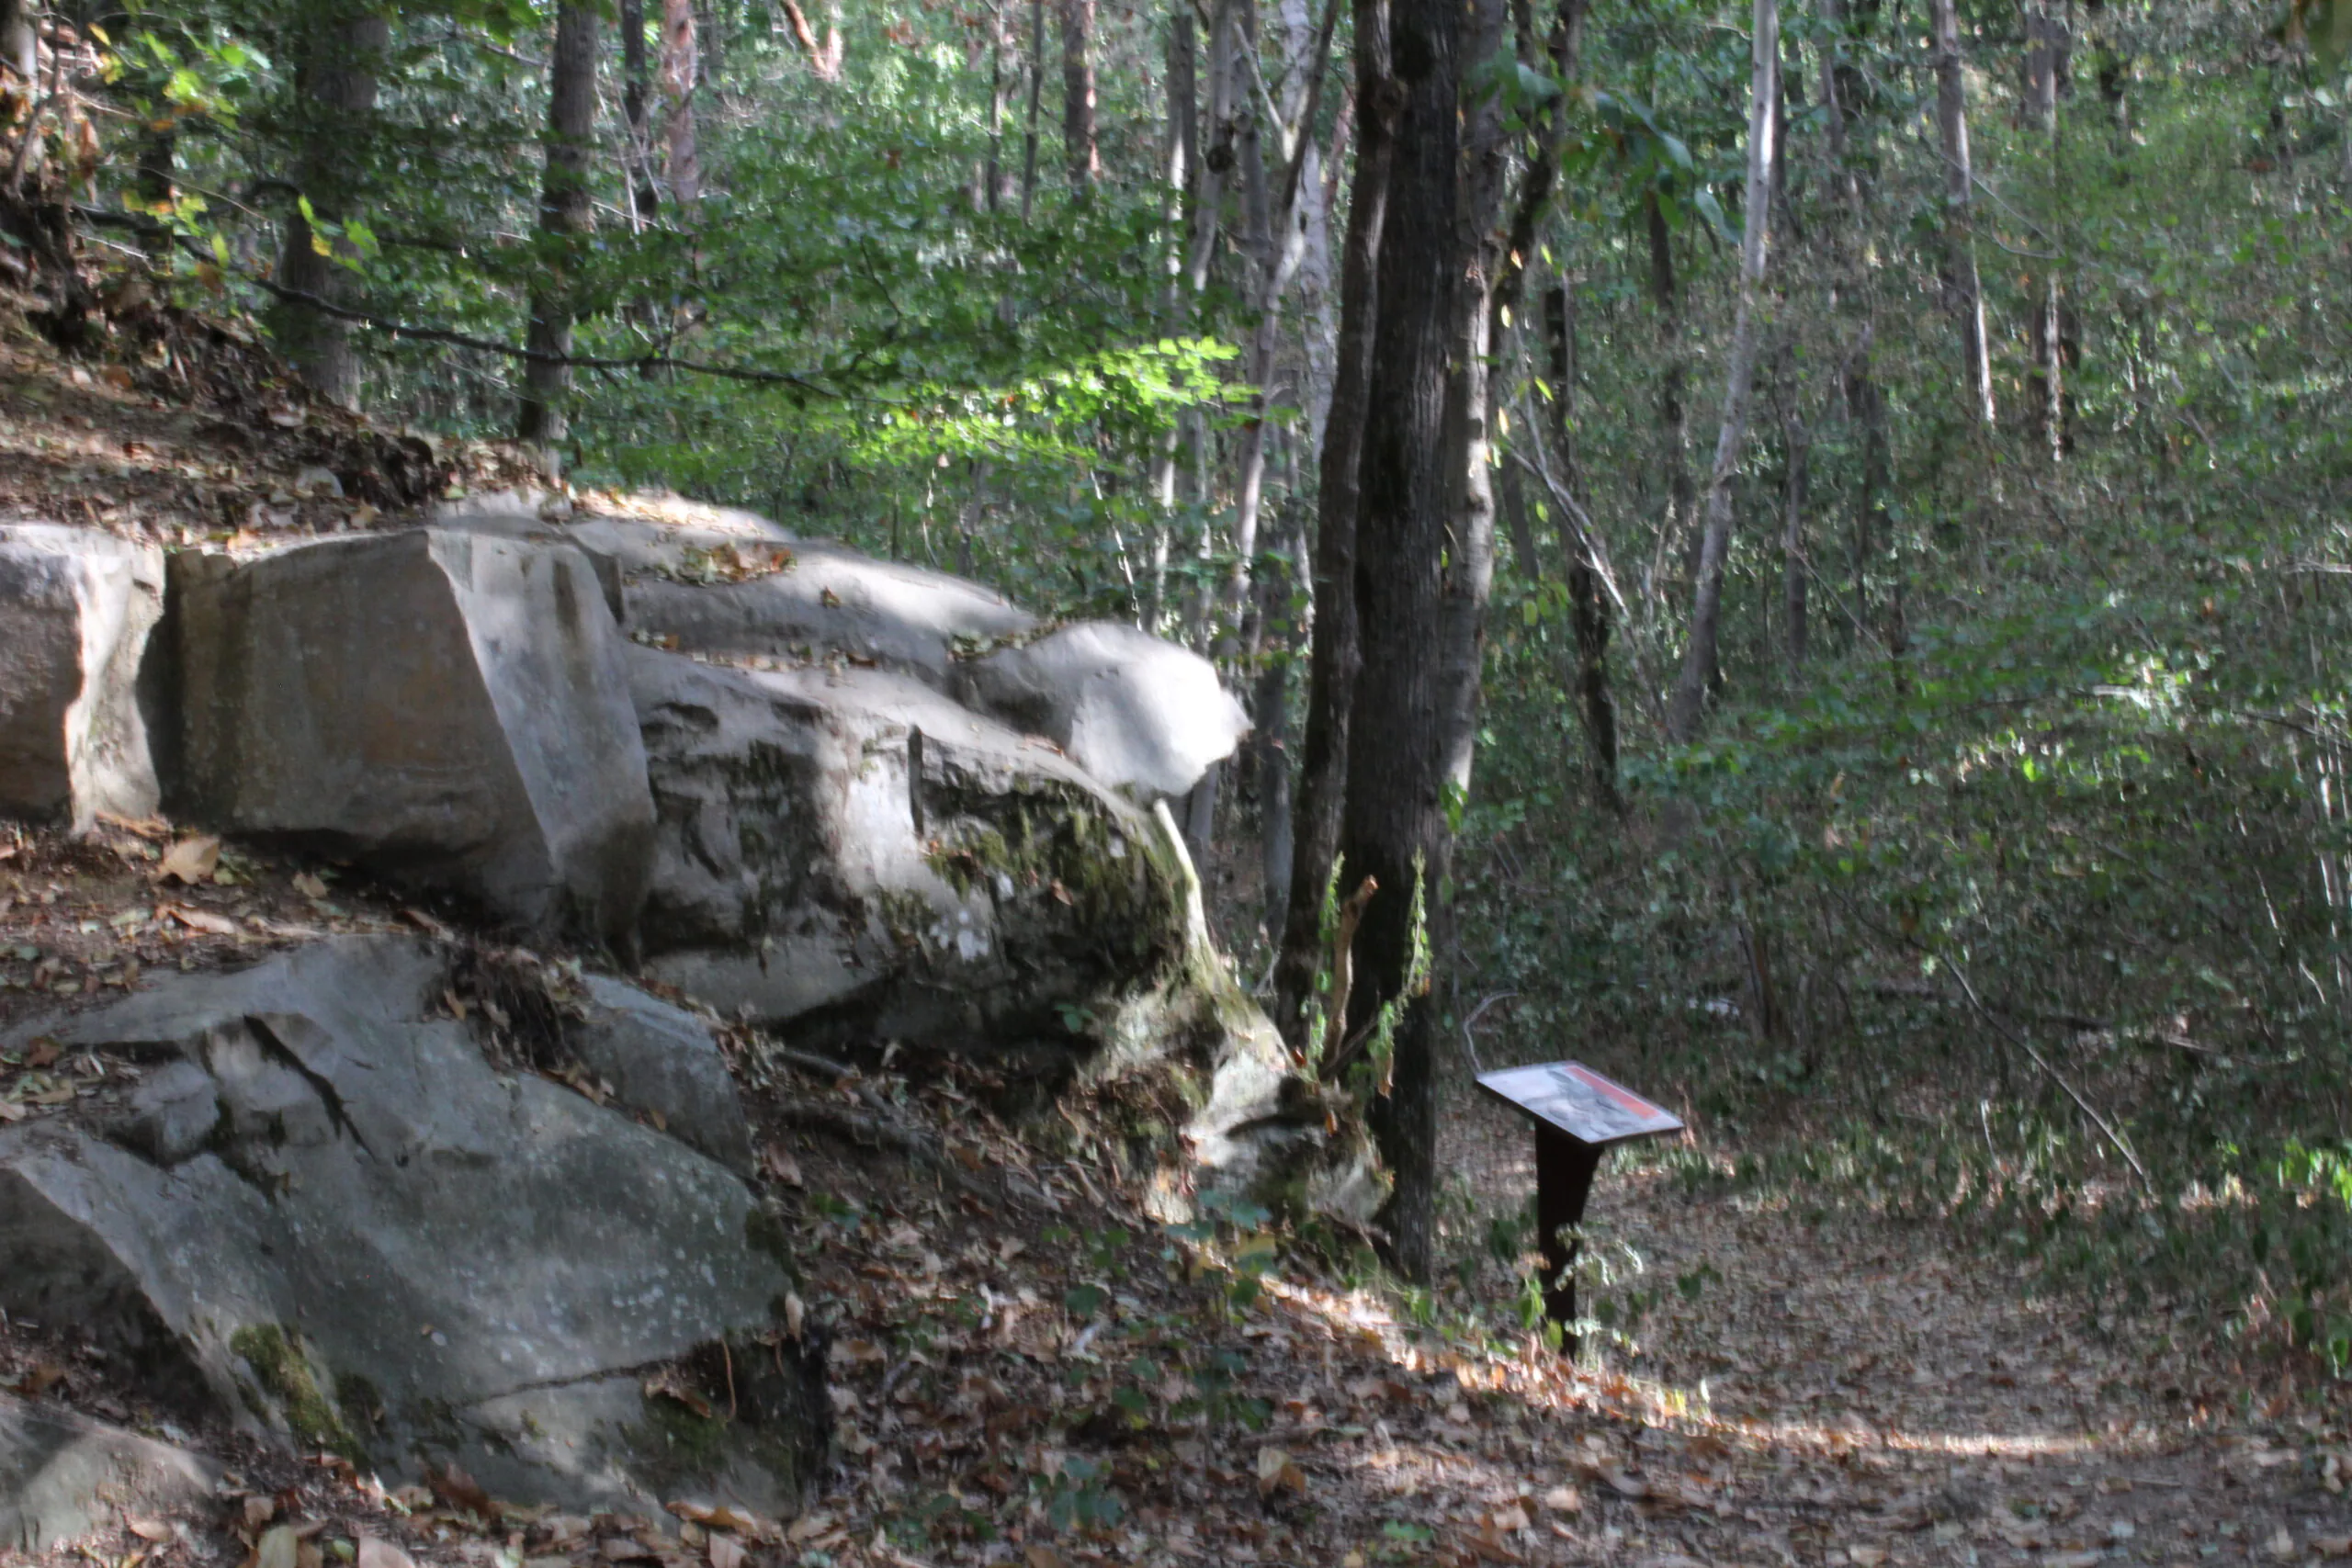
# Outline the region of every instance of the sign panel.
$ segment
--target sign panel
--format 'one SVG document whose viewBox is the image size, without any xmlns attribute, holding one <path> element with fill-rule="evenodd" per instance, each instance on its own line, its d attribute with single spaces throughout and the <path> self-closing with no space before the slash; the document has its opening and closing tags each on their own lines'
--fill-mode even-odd
<svg viewBox="0 0 2352 1568">
<path fill-rule="evenodd" d="M 1479 1088 L 1586 1145 L 1600 1145 L 1680 1131 L 1685 1123 L 1670 1112 L 1579 1063 L 1561 1062 L 1518 1066 L 1487 1073 L 1477 1078 Z"/>
</svg>

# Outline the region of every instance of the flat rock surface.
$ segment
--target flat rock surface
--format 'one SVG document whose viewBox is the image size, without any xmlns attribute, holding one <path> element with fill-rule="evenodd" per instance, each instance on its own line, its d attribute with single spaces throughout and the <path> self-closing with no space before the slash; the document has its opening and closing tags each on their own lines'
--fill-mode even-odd
<svg viewBox="0 0 2352 1568">
<path fill-rule="evenodd" d="M 36 1404 L 0 1393 L 0 1549 L 39 1552 L 135 1514 L 199 1506 L 209 1502 L 221 1469 L 210 1459 L 93 1419 L 54 1404 Z"/>
<path fill-rule="evenodd" d="M 442 1003 L 447 970 L 427 943 L 391 936 L 315 942 L 239 973 L 173 976 L 119 1003 L 62 1021 L 46 1035 L 65 1047 L 101 1044 L 153 1062 L 124 1106 L 93 1123 L 41 1122 L 0 1134 L 0 1307 L 38 1320 L 78 1323 L 191 1408 L 226 1414 L 299 1445 L 338 1449 L 397 1473 L 453 1456 L 503 1495 L 571 1502 L 643 1500 L 643 1475 L 673 1461 L 641 1391 L 646 1371 L 735 1334 L 765 1333 L 788 1281 L 778 1235 L 734 1175 L 684 1145 L 536 1075 L 502 1076 Z"/>
</svg>

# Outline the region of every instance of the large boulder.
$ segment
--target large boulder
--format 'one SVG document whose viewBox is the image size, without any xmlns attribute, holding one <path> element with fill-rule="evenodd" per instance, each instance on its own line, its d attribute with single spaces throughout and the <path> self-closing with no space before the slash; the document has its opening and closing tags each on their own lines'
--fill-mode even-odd
<svg viewBox="0 0 2352 1568">
<path fill-rule="evenodd" d="M 658 850 L 642 932 L 650 971 L 724 1011 L 791 1025 L 800 1039 L 904 1039 L 944 1049 L 1043 1053 L 1047 1065 L 1091 1054 L 1097 1005 L 1119 990 L 1150 983 L 1180 957 L 1185 939 L 1181 895 L 1152 820 L 1046 745 L 1003 728 L 909 676 L 859 669 L 750 670 L 708 664 L 654 649 L 634 649 L 630 664 L 659 816 Z"/>
<path fill-rule="evenodd" d="M 162 611 L 164 573 L 161 550 L 92 529 L 30 524 L 0 527 L 0 814 L 40 819 L 63 819 L 85 829 L 100 811 L 140 818 L 157 807 L 157 782 L 135 688 L 147 638 Z"/>
<path fill-rule="evenodd" d="M 1243 707 L 1220 683 L 1213 664 L 1187 649 L 1125 624 L 1093 622 L 1069 626 L 1035 641 L 1003 648 L 961 665 L 958 683 L 969 701 L 1020 728 L 1052 739 L 1102 784 L 1128 790 L 1145 800 L 1182 795 L 1193 788 L 1210 765 L 1230 755 L 1251 726 Z"/>
<path fill-rule="evenodd" d="M 433 948 L 401 937 L 355 937 L 311 945 L 233 975 L 167 975 L 155 988 L 49 1028 L 62 1045 L 106 1045 L 153 1064 L 125 1102 L 90 1121 L 29 1122 L 0 1135 L 0 1307 L 40 1321 L 78 1323 L 155 1393 L 293 1447 L 334 1450 L 394 1476 L 455 1461 L 498 1497 L 635 1511 L 694 1488 L 767 1509 L 788 1508 L 808 1476 L 825 1424 L 821 1382 L 778 1323 L 790 1281 L 780 1230 L 735 1176 L 676 1141 L 538 1076 L 501 1074 L 446 1004 L 450 968 Z M 722 1420 L 695 1385 L 722 1392 L 720 1366 L 733 1378 L 735 1420 Z"/>
<path fill-rule="evenodd" d="M 0 1393 L 0 1560 L 13 1551 L 61 1554 L 78 1537 L 121 1525 L 126 1517 L 209 1506 L 221 1471 L 212 1461 L 171 1445 L 87 1418 L 59 1405 L 29 1403 Z"/>
<path fill-rule="evenodd" d="M 650 863 L 652 808 L 616 626 L 592 563 L 571 547 L 461 531 L 424 529 L 306 544 L 240 566 L 220 556 L 176 556 L 172 593 L 182 730 L 175 807 L 219 829 L 347 854 L 401 882 L 457 892 L 534 932 L 566 931 L 619 945 L 632 930 Z"/>
</svg>

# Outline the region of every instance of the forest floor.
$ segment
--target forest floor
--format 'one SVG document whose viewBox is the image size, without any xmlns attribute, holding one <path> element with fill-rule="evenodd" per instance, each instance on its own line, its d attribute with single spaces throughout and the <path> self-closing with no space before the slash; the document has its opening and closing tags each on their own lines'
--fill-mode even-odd
<svg viewBox="0 0 2352 1568">
<path fill-rule="evenodd" d="M 1708 1179 L 1707 1129 L 1671 1158 L 1632 1156 L 1600 1182 L 1589 1227 L 1619 1302 L 1648 1305 L 1573 1366 L 1515 1325 L 1506 1270 L 1484 1254 L 1488 1222 L 1518 1213 L 1534 1179 L 1526 1129 L 1473 1096 L 1458 1097 L 1443 1134 L 1453 1245 L 1485 1259 L 1468 1280 L 1420 1297 L 1239 1226 L 1180 1235 L 1148 1222 L 1095 1140 L 1082 1104 L 1016 1130 L 987 1111 L 987 1085 L 944 1077 L 810 1077 L 751 1043 L 738 1056 L 768 1151 L 761 1184 L 797 1229 L 808 1312 L 831 1334 L 838 1462 L 801 1517 L 772 1522 L 681 1498 L 667 1518 L 570 1517 L 499 1507 L 459 1489 L 390 1491 L 341 1461 L 273 1456 L 228 1433 L 183 1430 L 68 1333 L 0 1319 L 0 1386 L 212 1449 L 237 1478 L 202 1517 L 138 1519 L 51 1559 L 127 1568 L 246 1562 L 272 1520 L 300 1526 L 302 1568 L 345 1560 L 519 1568 L 594 1563 L 876 1565 L 1537 1563 L 1979 1568 L 2283 1563 L 2352 1554 L 2352 1442 L 2342 1401 L 2295 1390 L 2296 1368 L 2238 1373 L 2205 1347 L 2165 1345 L 2142 1323 L 2109 1331 L 1952 1235 Z M 377 504 L 306 482 L 306 470 L 370 435 L 335 415 L 249 400 L 190 414 L 148 389 L 63 367 L 29 338 L 0 343 L 0 513 L 142 531 L 171 541 L 371 525 Z M 335 931 L 439 926 L 437 918 L 328 867 L 214 849 L 160 823 L 108 824 L 86 840 L 0 828 L 0 1020 L 137 986 L 143 969 L 237 962 Z M 974 1179 L 912 1179 L 903 1153 L 785 1126 L 787 1105 L 873 1106 L 877 1096 Z M 37 1118 L 107 1088 L 121 1064 L 35 1049 L 0 1061 L 0 1123 Z M 412 496 L 498 477 L 495 453 L 464 468 L 438 455 L 385 484 Z"/>
</svg>

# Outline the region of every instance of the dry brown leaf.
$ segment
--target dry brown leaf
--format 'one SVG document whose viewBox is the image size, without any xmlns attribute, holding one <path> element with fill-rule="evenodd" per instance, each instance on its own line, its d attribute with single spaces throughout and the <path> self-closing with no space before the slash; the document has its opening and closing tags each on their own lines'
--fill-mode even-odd
<svg viewBox="0 0 2352 1568">
<path fill-rule="evenodd" d="M 172 1539 L 175 1533 L 171 1524 L 164 1519 L 137 1516 L 132 1516 L 125 1519 L 125 1527 L 134 1537 L 151 1543 L 158 1543 Z"/>
<path fill-rule="evenodd" d="M 218 835 L 192 835 L 178 841 L 164 855 L 154 874 L 154 880 L 175 879 L 184 885 L 194 886 L 209 880 L 219 866 L 221 844 Z"/>
<path fill-rule="evenodd" d="M 300 1568 L 300 1541 L 292 1527 L 281 1525 L 270 1529 L 262 1535 L 255 1546 L 252 1560 L 253 1568 Z"/>
<path fill-rule="evenodd" d="M 1305 1475 L 1286 1450 L 1270 1446 L 1259 1450 L 1256 1461 L 1257 1491 L 1261 1498 L 1269 1497 L 1278 1491 L 1287 1490 L 1304 1497 L 1307 1489 Z"/>
<path fill-rule="evenodd" d="M 1848 1561 L 1858 1568 L 1880 1568 L 1887 1561 L 1888 1553 L 1885 1549 L 1874 1546 L 1849 1546 L 1847 1550 Z"/>
<path fill-rule="evenodd" d="M 22 1120 L 28 1113 L 26 1108 L 21 1104 L 15 1101 L 0 1100 L 0 1122 L 13 1122 Z"/>
<path fill-rule="evenodd" d="M 291 880 L 292 886 L 305 897 L 314 900 L 322 899 L 328 895 L 328 886 L 322 878 L 309 872 L 297 873 Z"/>
<path fill-rule="evenodd" d="M 1583 1506 L 1583 1499 L 1578 1489 L 1570 1485 L 1555 1486 L 1544 1495 L 1541 1501 L 1544 1507 L 1552 1512 L 1571 1514 L 1581 1513 Z"/>
<path fill-rule="evenodd" d="M 166 916 L 189 929 L 215 935 L 235 935 L 239 930 L 232 919 L 203 909 L 174 905 L 160 907 L 158 916 Z"/>
<path fill-rule="evenodd" d="M 257 1529 L 273 1517 L 277 1510 L 276 1501 L 267 1495 L 249 1495 L 243 1498 L 241 1506 L 243 1521 L 248 1529 Z"/>
<path fill-rule="evenodd" d="M 1065 1560 L 1053 1549 L 1038 1543 L 1032 1543 L 1025 1549 L 1025 1562 L 1028 1568 L 1068 1568 Z"/>
</svg>

